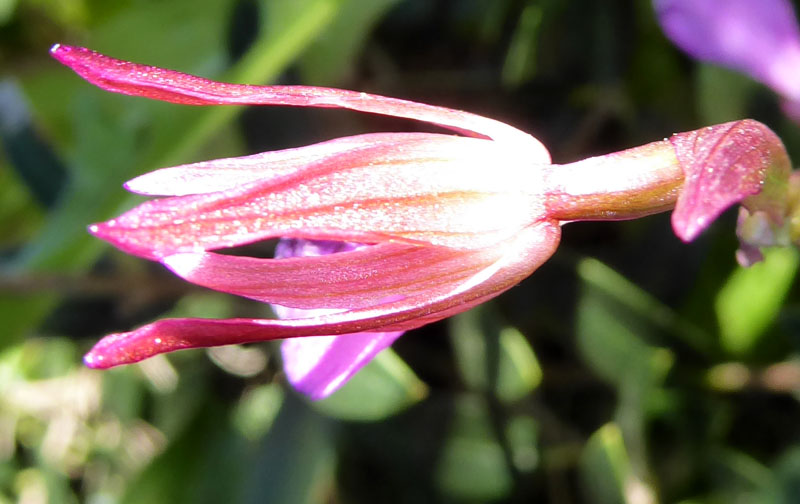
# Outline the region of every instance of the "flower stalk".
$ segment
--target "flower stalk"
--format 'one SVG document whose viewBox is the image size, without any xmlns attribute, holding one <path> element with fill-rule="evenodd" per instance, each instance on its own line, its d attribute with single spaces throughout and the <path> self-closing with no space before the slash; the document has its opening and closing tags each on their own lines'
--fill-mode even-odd
<svg viewBox="0 0 800 504">
<path fill-rule="evenodd" d="M 545 169 L 547 190 L 545 207 L 549 216 L 560 221 L 615 220 L 633 219 L 673 209 L 684 180 L 684 173 L 671 143 L 665 140 L 611 154 L 591 158 L 565 165 L 553 165 Z"/>
</svg>

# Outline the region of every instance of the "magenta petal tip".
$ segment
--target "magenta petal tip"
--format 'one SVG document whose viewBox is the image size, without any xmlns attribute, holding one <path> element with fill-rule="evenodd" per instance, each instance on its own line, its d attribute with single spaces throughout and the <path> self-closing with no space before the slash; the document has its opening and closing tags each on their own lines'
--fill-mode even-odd
<svg viewBox="0 0 800 504">
<path fill-rule="evenodd" d="M 705 230 L 713 219 L 709 218 L 704 215 L 683 215 L 679 213 L 673 213 L 672 218 L 672 224 L 673 230 L 679 239 L 686 243 L 692 242 L 695 239 Z"/>
<path fill-rule="evenodd" d="M 121 363 L 115 361 L 115 349 L 119 347 L 119 342 L 125 335 L 117 333 L 109 335 L 99 341 L 84 355 L 83 360 L 84 364 L 89 368 L 94 369 L 108 369 Z"/>
<path fill-rule="evenodd" d="M 108 231 L 109 223 L 95 223 L 87 226 L 87 231 L 92 235 L 97 238 L 104 239 L 102 240 L 110 241 L 112 237 L 110 235 Z"/>
<path fill-rule="evenodd" d="M 104 365 L 103 359 L 103 355 L 99 354 L 95 351 L 91 351 L 85 355 L 84 354 L 83 360 L 84 364 L 89 368 L 94 369 L 104 369 L 109 366 Z"/>
<path fill-rule="evenodd" d="M 124 334 L 117 333 L 109 335 L 97 342 L 91 350 L 84 355 L 83 360 L 84 364 L 89 368 L 94 369 L 107 369 L 123 363 L 130 362 L 122 356 L 125 352 L 120 355 L 119 348 L 125 345 L 120 345 L 120 341 L 124 339 Z"/>
<path fill-rule="evenodd" d="M 98 238 L 111 243 L 121 250 L 127 253 L 151 260 L 160 260 L 164 254 L 160 253 L 155 246 L 148 244 L 143 245 L 133 240 L 126 240 L 126 228 L 119 226 L 117 220 L 113 219 L 108 221 L 90 225 L 86 228 L 90 234 Z"/>
<path fill-rule="evenodd" d="M 63 63 L 65 63 L 69 53 L 73 52 L 75 48 L 60 43 L 56 43 L 50 48 L 49 52 L 54 58 Z"/>
</svg>

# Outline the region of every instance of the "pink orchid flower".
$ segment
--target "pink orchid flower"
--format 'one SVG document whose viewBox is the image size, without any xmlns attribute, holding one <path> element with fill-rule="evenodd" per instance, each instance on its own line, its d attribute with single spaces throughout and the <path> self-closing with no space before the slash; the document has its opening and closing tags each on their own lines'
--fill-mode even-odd
<svg viewBox="0 0 800 504">
<path fill-rule="evenodd" d="M 315 398 L 327 395 L 403 332 L 467 310 L 520 283 L 553 254 L 559 242 L 561 225 L 569 221 L 629 219 L 673 209 L 673 230 L 685 241 L 691 240 L 728 206 L 742 201 L 744 222 L 757 218 L 770 230 L 784 229 L 791 220 L 788 158 L 779 139 L 765 125 L 749 120 L 714 126 L 620 152 L 561 166 L 552 164 L 547 149 L 533 137 L 504 123 L 461 111 L 351 91 L 303 86 L 257 86 L 219 83 L 169 70 L 117 60 L 86 49 L 55 45 L 50 53 L 85 79 L 106 90 L 189 105 L 282 105 L 343 108 L 434 123 L 460 133 L 377 133 L 342 138 L 305 147 L 161 169 L 128 181 L 126 188 L 137 193 L 167 197 L 148 201 L 118 217 L 89 227 L 92 233 L 127 252 L 162 263 L 177 275 L 198 285 L 278 305 L 279 320 L 243 319 L 166 319 L 129 332 L 106 336 L 84 357 L 88 367 L 107 368 L 179 349 L 297 338 L 283 347 L 290 379 Z M 213 251 L 272 238 L 283 238 L 275 259 L 223 255 Z M 758 242 L 746 242 L 752 256 L 770 233 L 758 232 Z"/>
</svg>

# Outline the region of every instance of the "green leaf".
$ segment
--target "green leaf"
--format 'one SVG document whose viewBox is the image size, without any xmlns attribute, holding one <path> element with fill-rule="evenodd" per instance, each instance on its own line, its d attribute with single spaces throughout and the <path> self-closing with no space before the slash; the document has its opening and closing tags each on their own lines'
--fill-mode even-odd
<svg viewBox="0 0 800 504">
<path fill-rule="evenodd" d="M 539 439 L 539 429 L 537 421 L 532 416 L 522 415 L 518 415 L 509 419 L 506 429 L 506 437 L 511 454 L 513 463 L 517 470 L 521 472 L 533 472 L 539 465 L 540 456 L 538 447 Z"/>
<path fill-rule="evenodd" d="M 14 12 L 18 0 L 0 0 L 0 25 L 3 25 L 8 22 L 11 18 Z"/>
<path fill-rule="evenodd" d="M 274 382 L 248 390 L 240 400 L 233 411 L 233 423 L 236 429 L 247 439 L 256 440 L 264 436 L 270 429 L 281 408 L 284 396 L 283 388 Z"/>
<path fill-rule="evenodd" d="M 423 399 L 427 394 L 427 388 L 400 357 L 391 349 L 386 349 L 363 368 L 340 389 L 325 399 L 310 403 L 314 409 L 328 416 L 342 420 L 361 421 L 377 421 L 388 417 Z"/>
<path fill-rule="evenodd" d="M 672 355 L 669 351 L 650 345 L 643 337 L 653 336 L 653 317 L 644 317 L 638 306 L 647 299 L 634 304 L 626 301 L 628 297 L 625 293 L 630 283 L 615 285 L 618 275 L 605 275 L 611 270 L 597 260 L 588 259 L 581 262 L 578 267 L 579 276 L 585 281 L 577 308 L 577 321 L 576 326 L 578 347 L 584 359 L 600 376 L 619 387 L 636 388 L 640 393 L 663 380 L 672 363 Z"/>
<path fill-rule="evenodd" d="M 325 86 L 334 85 L 343 81 L 352 69 L 352 62 L 358 61 L 358 54 L 362 49 L 370 32 L 386 11 L 396 4 L 399 0 L 343 0 L 337 16 L 302 56 L 299 62 L 305 81 L 317 85 Z"/>
<path fill-rule="evenodd" d="M 102 372 L 103 395 L 102 402 L 104 411 L 126 423 L 136 421 L 142 413 L 142 408 L 146 401 L 146 387 L 138 368 L 134 366 L 124 366 L 115 369 Z"/>
<path fill-rule="evenodd" d="M 436 470 L 435 478 L 444 493 L 457 498 L 481 502 L 504 498 L 510 493 L 513 483 L 504 451 L 493 429 L 486 402 L 477 395 L 463 395 L 457 399 L 454 419 Z"/>
<path fill-rule="evenodd" d="M 515 328 L 504 326 L 490 304 L 485 304 L 452 318 L 450 322 L 450 334 L 460 372 L 466 384 L 474 391 L 492 391 L 504 402 L 513 402 L 529 394 L 541 383 L 542 371 L 534 352 L 525 337 Z"/>
<path fill-rule="evenodd" d="M 328 25 L 337 13 L 340 0 L 306 0 L 290 2 L 270 2 L 262 0 L 261 34 L 242 58 L 219 79 L 229 82 L 242 82 L 254 84 L 265 84 L 277 78 L 316 38 Z M 190 118 L 183 131 L 179 130 L 176 138 L 174 129 L 162 128 L 161 143 L 163 147 L 154 157 L 153 168 L 183 163 L 205 144 L 211 136 L 219 132 L 236 117 L 243 107 L 218 106 L 202 108 L 202 116 Z M 184 107 L 186 113 L 191 112 L 192 107 Z M 174 106 L 164 105 L 171 108 L 171 113 L 175 113 Z"/>
<path fill-rule="evenodd" d="M 8 165 L 3 163 L 0 156 L 0 226 L 3 230 L 3 235 L 0 239 L 0 247 L 7 250 L 20 246 L 32 235 L 34 230 L 39 224 L 42 218 L 42 211 L 23 182 Z"/>
<path fill-rule="evenodd" d="M 787 449 L 773 469 L 776 476 L 776 484 L 782 497 L 784 502 L 788 503 L 793 501 L 800 493 L 800 448 L 795 444 Z"/>
<path fill-rule="evenodd" d="M 791 502 L 795 499 L 784 501 L 778 498 L 780 492 L 777 474 L 749 454 L 725 447 L 712 453 L 710 459 L 710 465 L 718 479 L 716 494 L 726 501 L 737 500 L 742 502 L 771 503 Z"/>
<path fill-rule="evenodd" d="M 789 247 L 766 250 L 765 260 L 748 268 L 740 268 L 734 271 L 718 294 L 715 303 L 715 308 L 720 329 L 721 346 L 729 353 L 739 356 L 746 355 L 753 350 L 770 325 L 774 322 L 797 273 L 800 262 L 800 253 L 794 248 Z"/>
<path fill-rule="evenodd" d="M 254 455 L 247 460 L 246 478 L 242 486 L 244 497 L 240 502 L 246 503 L 295 504 L 309 504 L 329 501 L 333 493 L 335 461 L 333 442 L 328 421 L 299 400 L 295 395 L 287 394 L 280 411 L 269 432 L 257 446 Z M 234 502 L 231 498 L 223 502 Z"/>
<path fill-rule="evenodd" d="M 739 119 L 749 116 L 747 105 L 748 98 L 756 88 L 758 84 L 747 76 L 737 72 L 709 64 L 700 64 L 696 80 L 697 92 L 697 107 L 704 124 L 715 124 Z"/>
<path fill-rule="evenodd" d="M 534 352 L 523 334 L 513 327 L 506 327 L 499 333 L 500 353 L 496 391 L 497 396 L 503 401 L 510 402 L 520 399 L 531 393 L 542 381 L 542 371 Z"/>
<path fill-rule="evenodd" d="M 539 35 L 542 22 L 544 9 L 539 2 L 530 2 L 523 9 L 511 39 L 502 70 L 501 77 L 504 85 L 513 88 L 518 87 L 530 80 L 535 76 L 537 64 L 536 51 L 537 53 Z"/>
<path fill-rule="evenodd" d="M 582 485 L 588 502 L 600 504 L 620 504 L 640 502 L 655 502 L 655 497 L 651 489 L 633 474 L 630 460 L 620 428 L 615 423 L 609 423 L 602 427 L 592 435 L 586 444 L 580 460 L 580 473 Z M 637 495 L 638 499 L 632 496 Z"/>
<path fill-rule="evenodd" d="M 236 502 L 241 501 L 242 485 L 248 467 L 248 456 L 250 452 L 242 439 L 226 424 L 223 406 L 207 398 L 200 411 L 192 415 L 190 424 L 179 437 L 172 439 L 166 451 L 149 464 L 139 477 L 130 482 L 122 502 L 126 504 L 167 504 L 179 502 L 205 503 Z"/>
<path fill-rule="evenodd" d="M 591 258 L 585 258 L 578 263 L 577 270 L 578 276 L 589 286 L 595 289 L 610 302 L 618 304 L 631 315 L 643 321 L 648 325 L 679 338 L 686 344 L 698 351 L 708 354 L 713 353 L 714 346 L 710 335 L 682 318 L 673 310 L 614 270 L 598 260 Z"/>
<path fill-rule="evenodd" d="M 228 295 L 212 291 L 185 294 L 172 309 L 168 312 L 168 317 L 173 318 L 228 318 L 234 316 L 234 307 L 233 309 L 234 298 Z"/>
</svg>

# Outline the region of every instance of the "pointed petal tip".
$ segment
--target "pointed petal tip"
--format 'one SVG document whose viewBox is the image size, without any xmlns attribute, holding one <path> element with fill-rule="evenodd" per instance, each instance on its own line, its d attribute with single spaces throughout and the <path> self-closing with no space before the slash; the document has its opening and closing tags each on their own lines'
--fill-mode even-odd
<svg viewBox="0 0 800 504">
<path fill-rule="evenodd" d="M 131 333 L 114 333 L 104 337 L 93 346 L 83 357 L 83 361 L 86 366 L 92 369 L 106 369 L 120 365 L 134 362 L 141 359 L 132 358 L 131 353 L 125 351 L 126 337 Z"/>
<path fill-rule="evenodd" d="M 120 359 L 117 351 L 118 347 L 118 343 L 121 338 L 122 334 L 111 334 L 103 338 L 99 341 L 84 355 L 83 359 L 84 365 L 91 369 L 106 369 L 130 362 L 125 360 Z"/>
<path fill-rule="evenodd" d="M 130 332 L 114 333 L 108 335 L 99 340 L 84 356 L 83 361 L 86 366 L 92 369 L 105 369 L 138 362 L 158 354 L 190 347 L 183 338 L 181 332 L 181 319 L 167 319 L 143 326 Z"/>
<path fill-rule="evenodd" d="M 112 366 L 104 362 L 104 357 L 101 352 L 98 352 L 93 349 L 83 356 L 83 362 L 85 366 L 91 369 L 106 369 Z"/>
<path fill-rule="evenodd" d="M 109 229 L 114 226 L 113 221 L 109 221 L 107 222 L 103 222 L 91 224 L 87 228 L 88 233 L 95 237 L 103 240 L 114 244 L 112 234 Z"/>
<path fill-rule="evenodd" d="M 86 229 L 90 234 L 111 244 L 126 253 L 151 260 L 159 260 L 165 255 L 155 248 L 149 248 L 125 239 L 124 233 L 122 233 L 116 228 L 117 222 L 113 219 L 108 221 L 89 225 Z"/>
<path fill-rule="evenodd" d="M 87 227 L 87 231 L 94 236 L 100 237 L 99 236 L 101 232 L 101 224 L 99 223 L 94 223 L 96 224 L 92 224 Z"/>
<path fill-rule="evenodd" d="M 710 223 L 709 219 L 704 218 L 701 216 L 682 216 L 678 213 L 674 212 L 672 218 L 672 225 L 674 233 L 685 243 L 689 243 L 693 241 L 707 228 Z"/>
<path fill-rule="evenodd" d="M 129 192 L 136 194 L 151 195 L 158 195 L 152 191 L 148 191 L 147 188 L 140 188 L 140 179 L 145 177 L 139 176 L 127 181 L 122 184 L 123 188 Z"/>
<path fill-rule="evenodd" d="M 179 188 L 171 187 L 158 177 L 159 172 L 163 172 L 163 170 L 157 170 L 157 171 L 138 176 L 123 183 L 122 185 L 124 189 L 131 193 L 149 196 L 178 195 L 184 194 Z"/>
<path fill-rule="evenodd" d="M 79 48 L 59 43 L 55 43 L 50 49 L 49 52 L 51 56 L 63 64 L 70 66 L 69 61 L 74 54 Z"/>
</svg>

